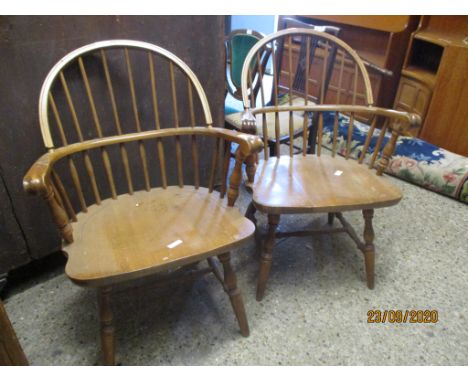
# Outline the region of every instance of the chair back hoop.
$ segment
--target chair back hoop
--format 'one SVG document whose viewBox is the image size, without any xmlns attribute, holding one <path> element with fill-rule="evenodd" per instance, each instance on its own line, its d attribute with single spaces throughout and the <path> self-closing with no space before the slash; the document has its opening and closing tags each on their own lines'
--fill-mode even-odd
<svg viewBox="0 0 468 382">
<path fill-rule="evenodd" d="M 49 93 L 58 75 L 71 63 L 75 60 L 86 54 L 97 50 L 113 48 L 128 48 L 144 50 L 154 53 L 165 58 L 170 62 L 174 63 L 188 78 L 197 92 L 204 114 L 206 125 L 210 128 L 213 123 L 208 101 L 205 93 L 198 79 L 191 69 L 180 59 L 175 55 L 165 49 L 150 43 L 132 40 L 118 39 L 114 40 L 108 40 L 92 43 L 81 47 L 69 53 L 59 60 L 49 72 L 42 86 L 39 99 L 39 121 L 44 144 L 46 148 L 51 149 L 55 147 L 52 137 L 51 132 L 48 115 L 49 99 Z"/>
<path fill-rule="evenodd" d="M 345 52 L 351 56 L 354 61 L 357 68 L 363 79 L 365 90 L 365 104 L 371 107 L 374 103 L 369 76 L 364 64 L 356 52 L 346 43 L 333 35 L 319 31 L 303 28 L 290 28 L 268 35 L 252 47 L 247 56 L 244 62 L 241 81 L 242 89 L 242 97 L 243 105 L 245 110 L 253 108 L 256 106 L 251 104 L 251 99 L 249 99 L 248 86 L 249 70 L 251 66 L 251 61 L 264 46 L 275 40 L 282 38 L 286 36 L 305 35 L 318 38 L 329 41 L 339 47 Z M 275 48 L 272 43 L 271 49 L 274 50 Z"/>
</svg>

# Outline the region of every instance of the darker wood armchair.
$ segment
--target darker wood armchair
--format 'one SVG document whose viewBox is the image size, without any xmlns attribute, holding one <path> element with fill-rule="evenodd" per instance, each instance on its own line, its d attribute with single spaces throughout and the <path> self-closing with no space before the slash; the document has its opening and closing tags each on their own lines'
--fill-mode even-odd
<svg viewBox="0 0 468 382">
<path fill-rule="evenodd" d="M 254 225 L 234 207 L 241 178 L 241 169 L 244 158 L 259 151 L 263 144 L 258 138 L 227 129 L 213 127 L 208 101 L 200 83 L 188 66 L 173 54 L 157 46 L 139 41 L 113 40 L 99 42 L 82 47 L 68 54 L 55 65 L 45 80 L 39 100 L 40 125 L 47 152 L 33 165 L 24 178 L 24 188 L 29 193 L 41 195 L 47 203 L 55 223 L 63 239 L 63 251 L 67 255 L 66 274 L 75 284 L 97 289 L 104 364 L 115 364 L 114 328 L 111 307 L 113 285 L 168 270 L 181 269 L 207 259 L 208 268 L 199 270 L 198 274 L 213 273 L 228 294 L 242 334 L 247 337 L 249 331 L 245 310 L 230 260 L 230 251 L 244 244 L 254 233 Z M 232 174 L 228 178 L 231 142 L 239 145 Z M 219 192 L 213 189 L 215 184 L 221 184 Z"/>
</svg>

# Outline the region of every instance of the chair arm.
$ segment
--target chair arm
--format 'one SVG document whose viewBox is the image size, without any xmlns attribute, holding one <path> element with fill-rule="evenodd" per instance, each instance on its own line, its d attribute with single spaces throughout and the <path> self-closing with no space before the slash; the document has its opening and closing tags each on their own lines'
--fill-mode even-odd
<svg viewBox="0 0 468 382">
<path fill-rule="evenodd" d="M 27 172 L 23 179 L 23 187 L 25 191 L 32 194 L 41 195 L 45 196 L 50 190 L 49 177 L 51 171 L 53 166 L 51 151 L 41 156 L 31 167 Z"/>
<path fill-rule="evenodd" d="M 101 147 L 135 141 L 141 141 L 150 139 L 184 135 L 196 135 L 211 136 L 224 139 L 239 144 L 239 148 L 236 157 L 237 174 L 231 179 L 232 183 L 230 190 L 230 204 L 234 202 L 237 197 L 238 181 L 241 166 L 245 158 L 260 151 L 263 147 L 263 142 L 258 137 L 235 131 L 222 128 L 189 127 L 172 128 L 94 139 L 69 145 L 50 151 L 39 158 L 28 171 L 24 177 L 23 184 L 25 191 L 32 194 L 41 195 L 47 202 L 55 223 L 60 231 L 63 238 L 68 242 L 73 242 L 72 230 L 67 214 L 56 198 L 50 177 L 54 165 L 58 160 L 76 153 Z"/>
<path fill-rule="evenodd" d="M 222 128 L 213 128 L 214 131 L 215 129 L 221 138 L 222 138 L 238 144 L 243 157 L 246 157 L 250 155 L 255 154 L 262 150 L 264 144 L 260 137 L 256 135 L 250 134 L 246 132 L 233 130 Z"/>
<path fill-rule="evenodd" d="M 52 193 L 52 187 L 49 181 L 49 177 L 55 162 L 72 154 L 92 149 L 133 141 L 137 141 L 174 136 L 189 135 L 196 135 L 211 136 L 225 139 L 239 144 L 239 153 L 243 161 L 247 157 L 260 151 L 263 147 L 263 142 L 259 137 L 232 130 L 223 128 L 189 127 L 183 127 L 179 128 L 170 128 L 116 136 L 94 139 L 69 145 L 50 151 L 39 158 L 32 166 L 26 174 L 23 180 L 23 186 L 26 191 L 33 194 L 38 194 L 47 198 Z"/>
<path fill-rule="evenodd" d="M 389 124 L 389 129 L 393 132 L 397 133 L 399 135 L 405 135 L 409 129 L 416 129 L 420 127 L 421 123 L 421 116 L 415 113 L 403 112 L 398 112 L 402 115 L 395 115 L 394 118 L 395 122 L 397 121 L 402 123 L 397 123 Z"/>
<path fill-rule="evenodd" d="M 40 157 L 32 166 L 26 174 L 23 180 L 23 187 L 29 193 L 42 195 L 46 202 L 52 215 L 54 221 L 63 239 L 68 243 L 73 243 L 73 232 L 69 220 L 69 218 L 63 207 L 59 204 L 50 181 L 50 173 L 51 173 L 54 161 L 54 152 L 52 151 Z"/>
<path fill-rule="evenodd" d="M 377 165 L 377 174 L 382 175 L 385 170 L 388 166 L 395 150 L 397 141 L 399 137 L 407 132 L 409 128 L 418 128 L 421 123 L 421 119 L 419 115 L 413 113 L 401 112 L 400 111 L 401 115 L 394 115 L 394 123 L 388 123 L 388 128 L 391 132 L 390 138 L 384 148 L 382 154 L 382 156 Z"/>
</svg>

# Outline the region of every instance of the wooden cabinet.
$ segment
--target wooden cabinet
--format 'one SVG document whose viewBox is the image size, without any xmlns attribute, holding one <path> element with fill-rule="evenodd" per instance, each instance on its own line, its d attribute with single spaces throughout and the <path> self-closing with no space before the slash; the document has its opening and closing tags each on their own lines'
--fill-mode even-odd
<svg viewBox="0 0 468 382">
<path fill-rule="evenodd" d="M 409 133 L 436 145 L 468 157 L 468 16 L 422 16 L 418 29 L 412 35 L 405 59 L 400 82 L 394 105 L 396 109 L 418 113 L 422 118 L 422 127 L 418 130 Z"/>
<path fill-rule="evenodd" d="M 329 25 L 339 27 L 341 31 L 338 37 L 351 46 L 365 60 L 374 66 L 394 73 L 389 76 L 371 68 L 368 69 L 376 105 L 386 107 L 392 107 L 400 78 L 400 74 L 411 33 L 415 30 L 418 24 L 419 16 L 314 16 L 294 16 L 295 19 L 315 25 Z M 337 94 L 333 90 L 338 73 L 333 73 L 329 90 L 330 94 L 327 98 L 327 102 L 333 102 Z M 286 27 L 283 21 L 287 16 L 280 16 L 278 30 Z M 352 67 L 348 74 L 350 78 L 349 85 L 351 87 Z M 357 102 L 358 101 L 363 98 L 358 95 Z"/>
<path fill-rule="evenodd" d="M 431 99 L 432 92 L 432 88 L 419 81 L 402 75 L 395 100 L 395 109 L 419 114 L 423 118 L 425 115 Z M 408 132 L 414 136 L 418 136 L 420 128 Z"/>
</svg>

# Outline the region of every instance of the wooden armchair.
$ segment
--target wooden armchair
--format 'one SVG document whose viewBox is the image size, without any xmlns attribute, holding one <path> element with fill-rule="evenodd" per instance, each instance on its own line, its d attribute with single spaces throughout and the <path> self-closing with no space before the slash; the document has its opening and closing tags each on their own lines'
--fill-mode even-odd
<svg viewBox="0 0 468 382">
<path fill-rule="evenodd" d="M 246 214 L 255 224 L 255 214 L 257 210 L 268 215 L 268 230 L 262 250 L 257 289 L 257 300 L 263 298 L 271 266 L 274 243 L 277 237 L 302 236 L 320 233 L 332 233 L 347 232 L 364 254 L 368 288 L 374 288 L 374 252 L 372 220 L 375 208 L 390 206 L 398 203 L 402 196 L 398 188 L 381 176 L 394 150 L 397 138 L 408 126 L 421 123 L 417 115 L 369 106 L 316 104 L 309 101 L 308 84 L 315 85 L 307 78 L 303 98 L 304 104 L 294 104 L 292 100 L 295 92 L 291 85 L 288 90 L 289 101 L 282 104 L 266 105 L 256 108 L 247 94 L 243 95 L 245 111 L 243 117 L 243 130 L 247 132 L 263 131 L 264 159 L 260 160 L 253 155 L 247 159 L 247 174 L 253 186 L 253 198 Z M 345 64 L 354 67 L 352 94 L 344 94 L 344 98 L 355 100 L 360 77 L 363 84 L 368 103 L 372 106 L 372 93 L 369 85 L 369 78 L 364 64 L 353 50 L 339 39 L 319 32 L 301 29 L 290 29 L 279 32 L 264 39 L 250 51 L 243 68 L 242 79 L 242 88 L 247 90 L 249 83 L 250 61 L 262 45 L 279 38 L 288 38 L 290 47 L 296 35 L 306 36 L 308 42 L 305 49 L 310 50 L 311 39 L 318 35 L 325 43 L 322 47 L 322 63 L 317 69 L 324 80 L 327 74 L 327 62 L 332 44 L 336 47 L 336 55 L 340 57 L 341 66 L 338 83 L 343 79 Z M 302 154 L 294 155 L 291 145 L 287 154 L 272 158 L 268 149 L 269 133 L 268 120 L 274 120 L 276 153 L 280 153 L 279 143 L 285 133 L 291 141 L 296 137 L 293 117 L 313 112 L 318 122 L 317 136 L 311 143 L 317 146 L 316 156 L 308 154 L 309 131 L 305 119 L 302 131 Z M 281 214 L 328 212 L 328 226 L 312 231 L 276 232 Z M 372 120 L 356 162 L 349 159 L 357 143 L 353 134 L 362 132 L 356 131 L 355 124 L 358 114 Z M 343 216 L 343 211 L 362 210 L 364 218 L 364 242 L 360 239 L 352 227 Z M 340 120 L 343 115 L 349 119 L 344 134 L 340 134 Z M 333 122 L 327 126 L 331 133 L 325 136 L 324 131 L 324 118 Z M 335 216 L 343 227 L 332 228 Z M 324 142 L 329 144 L 329 151 L 323 147 Z M 288 115 L 285 119 L 278 118 L 279 114 Z M 305 67 L 310 65 L 307 53 Z M 320 98 L 325 96 L 321 87 Z M 377 171 L 372 171 L 375 166 Z"/>
<path fill-rule="evenodd" d="M 68 54 L 55 65 L 44 82 L 39 101 L 40 126 L 47 152 L 33 165 L 24 178 L 24 187 L 27 192 L 41 195 L 46 200 L 55 223 L 63 239 L 63 250 L 67 256 L 66 274 L 76 284 L 97 289 L 104 364 L 115 364 L 114 331 L 111 308 L 111 291 L 115 284 L 168 270 L 179 269 L 206 259 L 209 266 L 196 274 L 214 273 L 229 296 L 242 334 L 247 337 L 249 331 L 245 310 L 230 261 L 230 251 L 242 245 L 254 233 L 254 225 L 234 207 L 241 178 L 241 168 L 244 158 L 261 149 L 262 143 L 258 138 L 234 131 L 213 127 L 208 101 L 199 81 L 187 65 L 170 52 L 149 43 L 126 40 L 113 40 L 99 42 L 82 47 Z M 228 184 L 228 177 L 231 141 L 239 144 L 235 165 Z M 221 183 L 220 193 L 212 190 L 216 181 Z M 220 271 L 216 257 L 220 260 L 224 273 Z"/>
</svg>

